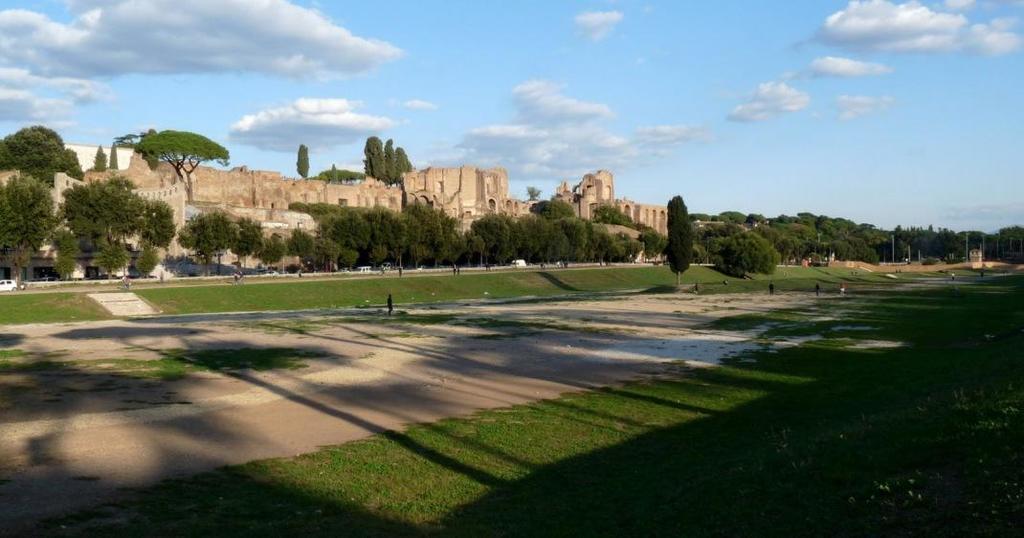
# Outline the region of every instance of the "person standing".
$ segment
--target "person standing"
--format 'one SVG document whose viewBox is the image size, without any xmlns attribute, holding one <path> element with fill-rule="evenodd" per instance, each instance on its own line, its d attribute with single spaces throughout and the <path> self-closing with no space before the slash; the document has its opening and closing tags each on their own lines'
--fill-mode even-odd
<svg viewBox="0 0 1024 538">
<path fill-rule="evenodd" d="M 393 312 L 393 301 L 392 294 L 389 293 L 387 297 L 387 306 L 388 316 L 392 316 Z"/>
<path fill-rule="evenodd" d="M 820 297 L 820 292 L 821 290 L 820 283 L 816 283 L 815 286 L 815 291 L 816 297 Z"/>
<path fill-rule="evenodd" d="M 774 295 L 775 291 L 775 287 L 773 282 L 770 282 L 769 285 L 769 293 L 770 295 Z"/>
</svg>

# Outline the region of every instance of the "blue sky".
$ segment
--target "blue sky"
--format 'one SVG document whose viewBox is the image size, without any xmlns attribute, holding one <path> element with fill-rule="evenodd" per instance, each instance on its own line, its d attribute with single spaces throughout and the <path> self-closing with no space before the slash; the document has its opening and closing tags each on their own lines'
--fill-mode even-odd
<svg viewBox="0 0 1024 538">
<path fill-rule="evenodd" d="M 149 0 L 40 0 L 0 3 L 0 125 L 5 132 L 34 122 L 56 126 L 69 142 L 107 143 L 115 136 L 148 128 L 194 130 L 228 146 L 233 164 L 293 173 L 297 144 L 311 145 L 313 170 L 360 163 L 363 139 L 371 133 L 397 140 L 418 167 L 465 163 L 507 166 L 516 195 L 532 184 L 550 195 L 560 180 L 576 181 L 585 172 L 605 167 L 616 174 L 618 195 L 655 204 L 681 193 L 694 212 L 825 213 L 886 226 L 929 225 L 990 230 L 1024 222 L 1021 139 L 1024 132 L 1024 45 L 1017 19 L 1024 16 L 1024 0 L 994 0 L 718 2 L 636 0 L 563 2 L 393 1 L 388 3 L 264 0 Z"/>
</svg>

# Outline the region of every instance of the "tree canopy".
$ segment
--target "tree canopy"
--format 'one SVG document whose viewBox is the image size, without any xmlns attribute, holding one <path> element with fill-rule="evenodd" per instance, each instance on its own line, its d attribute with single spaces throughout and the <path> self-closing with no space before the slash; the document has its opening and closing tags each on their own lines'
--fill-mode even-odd
<svg viewBox="0 0 1024 538">
<path fill-rule="evenodd" d="M 0 170 L 18 170 L 23 174 L 36 178 L 48 185 L 52 185 L 55 173 L 62 172 L 79 180 L 83 179 L 84 175 L 75 152 L 66 148 L 63 140 L 58 133 L 46 127 L 38 125 L 24 128 L 5 137 L 0 144 Z"/>
<path fill-rule="evenodd" d="M 596 223 L 619 225 L 634 228 L 635 225 L 631 218 L 624 213 L 616 206 L 607 204 L 603 204 L 595 208 L 591 216 L 591 220 Z"/>
<path fill-rule="evenodd" d="M 220 252 L 229 250 L 235 243 L 238 231 L 237 227 L 226 214 L 219 212 L 212 212 L 198 215 L 189 220 L 182 228 L 179 234 L 179 242 L 181 246 L 192 251 L 197 258 L 206 266 L 206 272 L 209 273 L 209 266 L 212 261 Z"/>
<path fill-rule="evenodd" d="M 227 167 L 230 156 L 228 150 L 219 144 L 200 134 L 183 131 L 166 130 L 158 133 L 144 135 L 135 147 L 140 153 L 154 155 L 161 160 L 170 164 L 174 169 L 179 180 L 185 183 L 187 197 L 189 202 L 193 201 L 193 187 L 192 174 L 198 166 L 204 162 L 213 161 Z"/>
<path fill-rule="evenodd" d="M 13 279 L 20 280 L 21 268 L 27 266 L 33 254 L 40 249 L 53 230 L 55 223 L 52 201 L 49 188 L 41 180 L 28 176 L 16 176 L 8 181 L 6 185 L 0 185 L 0 246 L 7 248 L 6 256 L 14 269 Z"/>
</svg>

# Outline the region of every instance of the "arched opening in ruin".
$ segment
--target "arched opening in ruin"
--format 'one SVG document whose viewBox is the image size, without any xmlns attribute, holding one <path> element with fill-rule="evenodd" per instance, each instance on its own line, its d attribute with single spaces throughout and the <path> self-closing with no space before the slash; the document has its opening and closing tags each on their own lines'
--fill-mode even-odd
<svg viewBox="0 0 1024 538">
<path fill-rule="evenodd" d="M 488 203 L 489 210 L 493 212 L 497 210 L 497 203 L 494 199 L 490 199 L 489 198 Z"/>
</svg>

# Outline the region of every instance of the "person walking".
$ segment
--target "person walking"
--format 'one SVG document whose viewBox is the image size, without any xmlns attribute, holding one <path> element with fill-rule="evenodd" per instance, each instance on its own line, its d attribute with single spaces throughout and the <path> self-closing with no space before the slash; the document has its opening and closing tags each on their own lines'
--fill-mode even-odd
<svg viewBox="0 0 1024 538">
<path fill-rule="evenodd" d="M 815 286 L 815 291 L 816 297 L 820 297 L 821 287 L 820 288 L 820 283 L 816 283 Z"/>
<path fill-rule="evenodd" d="M 403 274 L 403 268 L 404 267 L 400 266 L 398 268 L 398 274 L 399 278 L 401 278 Z"/>
<path fill-rule="evenodd" d="M 387 306 L 388 316 L 392 316 L 393 312 L 393 301 L 392 294 L 389 293 L 387 297 Z"/>
<path fill-rule="evenodd" d="M 841 297 L 845 297 L 846 293 L 846 285 L 845 283 L 841 283 L 840 289 L 840 293 Z"/>
<path fill-rule="evenodd" d="M 775 291 L 775 287 L 773 282 L 770 282 L 769 285 L 769 293 L 770 295 L 774 295 Z"/>
</svg>

